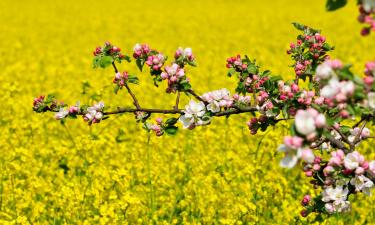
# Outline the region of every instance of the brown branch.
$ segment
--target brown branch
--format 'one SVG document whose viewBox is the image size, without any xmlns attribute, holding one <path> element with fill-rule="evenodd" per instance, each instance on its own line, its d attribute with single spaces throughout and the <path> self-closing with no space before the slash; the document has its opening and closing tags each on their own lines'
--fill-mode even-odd
<svg viewBox="0 0 375 225">
<path fill-rule="evenodd" d="M 330 141 L 331 145 L 337 148 L 342 150 L 346 153 L 349 153 L 349 149 L 343 144 L 344 143 L 336 139 L 332 136 L 327 139 Z"/>
<path fill-rule="evenodd" d="M 354 150 L 354 146 L 358 143 L 360 142 L 360 138 L 361 134 L 367 123 L 367 121 L 365 118 L 364 122 L 361 127 L 353 142 L 353 148 L 351 145 L 351 150 Z"/>
<path fill-rule="evenodd" d="M 187 92 L 194 96 L 196 99 L 203 102 L 204 102 L 207 106 L 208 102 L 204 100 L 197 94 L 191 89 L 190 88 Z"/>
<path fill-rule="evenodd" d="M 135 105 L 137 109 L 140 109 L 141 108 L 139 103 L 135 95 L 131 90 L 127 83 L 124 84 L 126 85 L 124 85 L 128 92 L 131 96 L 133 100 L 133 104 Z M 112 62 L 112 65 L 115 71 L 115 73 L 118 73 L 119 72 L 114 62 Z"/>
<path fill-rule="evenodd" d="M 344 141 L 346 143 L 350 145 L 351 145 L 351 143 L 347 137 L 347 136 L 342 133 L 341 130 L 336 128 L 337 127 L 332 126 L 331 128 L 335 130 L 340 135 Z"/>
<path fill-rule="evenodd" d="M 126 82 L 125 85 L 124 85 L 131 96 L 133 100 L 133 104 L 135 105 L 137 109 L 140 109 L 141 107 L 139 104 L 139 103 L 136 97 L 127 84 Z"/>
</svg>

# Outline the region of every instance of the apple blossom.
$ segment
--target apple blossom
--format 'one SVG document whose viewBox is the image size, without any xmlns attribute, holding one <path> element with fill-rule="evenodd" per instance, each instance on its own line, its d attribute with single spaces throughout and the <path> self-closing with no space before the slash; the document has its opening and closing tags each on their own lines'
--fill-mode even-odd
<svg viewBox="0 0 375 225">
<path fill-rule="evenodd" d="M 62 108 L 60 108 L 59 113 L 58 111 L 55 115 L 55 119 L 60 120 L 61 120 L 68 116 L 69 114 L 69 110 Z"/>
<path fill-rule="evenodd" d="M 344 161 L 345 168 L 350 169 L 348 170 L 353 170 L 357 168 L 359 166 L 364 162 L 364 158 L 359 152 L 355 151 L 350 153 L 345 156 Z"/>
<path fill-rule="evenodd" d="M 184 113 L 181 117 L 180 115 L 179 121 L 183 124 L 183 128 L 193 129 L 195 127 L 201 125 L 205 125 L 209 123 L 210 121 L 210 117 L 206 116 L 205 117 L 206 111 L 206 107 L 204 103 L 202 102 L 195 102 L 194 100 L 190 100 L 189 104 L 185 107 Z"/>
<path fill-rule="evenodd" d="M 350 184 L 353 184 L 351 185 L 355 186 L 355 190 L 358 192 L 361 191 L 367 195 L 371 195 L 371 194 L 370 190 L 372 189 L 374 184 L 373 183 L 370 179 L 363 175 L 358 175 L 360 176 L 355 176 L 355 177 L 351 179 Z"/>
</svg>

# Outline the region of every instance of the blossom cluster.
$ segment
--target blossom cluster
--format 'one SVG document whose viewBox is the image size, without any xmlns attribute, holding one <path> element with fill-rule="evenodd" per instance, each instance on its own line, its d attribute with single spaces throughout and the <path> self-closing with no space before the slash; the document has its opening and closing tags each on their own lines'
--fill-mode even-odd
<svg viewBox="0 0 375 225">
<path fill-rule="evenodd" d="M 205 93 L 201 97 L 204 101 L 208 103 L 207 107 L 207 111 L 208 110 L 214 113 L 222 111 L 221 110 L 221 108 L 228 108 L 232 106 L 233 102 L 233 100 L 231 96 L 230 97 L 230 92 L 225 88 L 222 89 L 213 91 Z M 240 97 L 238 97 L 238 100 L 240 100 Z"/>
<path fill-rule="evenodd" d="M 176 51 L 174 56 L 175 60 L 175 64 L 176 63 L 182 67 L 186 64 L 188 64 L 192 66 L 196 66 L 195 57 L 192 52 L 192 49 L 190 48 L 185 48 L 179 47 Z"/>
<path fill-rule="evenodd" d="M 43 95 L 40 96 L 33 99 L 33 109 L 34 111 L 39 113 L 49 111 L 59 111 L 61 107 L 64 107 L 65 105 L 65 104 L 61 102 L 59 103 L 55 98 L 53 95 L 48 95 L 47 97 Z"/>
<path fill-rule="evenodd" d="M 168 86 L 166 90 L 167 93 L 175 92 L 179 90 L 184 90 L 190 89 L 190 85 L 189 80 L 186 76 L 185 73 L 184 68 L 181 68 L 178 64 L 174 63 L 170 66 L 166 66 L 160 76 L 163 80 L 167 80 L 168 84 Z"/>
<path fill-rule="evenodd" d="M 359 4 L 359 10 L 360 14 L 358 17 L 358 21 L 363 24 L 366 24 L 367 26 L 363 28 L 362 27 L 361 34 L 362 36 L 366 36 L 370 34 L 370 32 L 375 30 L 375 17 L 374 19 L 375 11 L 375 1 L 373 0 L 362 0 L 358 2 Z"/>
<path fill-rule="evenodd" d="M 348 200 L 349 194 L 354 194 L 358 192 L 362 192 L 367 195 L 371 195 L 371 190 L 374 186 L 375 170 L 375 161 L 369 162 L 365 160 L 363 155 L 356 151 L 346 154 L 341 149 L 331 152 L 331 157 L 326 161 L 320 158 L 312 163 L 306 163 L 304 169 L 306 176 L 313 177 L 312 183 L 323 188 L 321 195 L 317 196 L 314 203 L 309 201 L 305 204 L 302 204 L 307 208 L 302 212 L 305 216 L 309 213 L 315 211 L 325 212 L 330 214 L 335 213 L 346 212 L 350 210 L 350 203 Z"/>
<path fill-rule="evenodd" d="M 148 44 L 136 44 L 133 49 L 134 53 L 133 51 L 133 56 L 135 59 L 142 58 L 147 58 L 149 53 L 150 53 L 151 50 Z"/>
<path fill-rule="evenodd" d="M 98 123 L 103 119 L 104 113 L 103 115 L 104 103 L 102 102 L 98 102 L 100 103 L 95 104 L 92 106 L 87 108 L 86 112 L 83 117 L 84 121 L 85 121 L 90 125 L 93 123 Z"/>
<path fill-rule="evenodd" d="M 326 42 L 326 38 L 320 34 L 320 31 L 310 28 L 300 24 L 294 23 L 294 26 L 298 29 L 304 32 L 304 34 L 297 37 L 297 43 L 290 43 L 290 49 L 286 52 L 291 55 L 295 62 L 293 66 L 297 77 L 305 80 L 307 77 L 311 77 L 314 73 L 316 67 L 328 57 L 326 53 L 334 48 L 327 43 Z"/>
<path fill-rule="evenodd" d="M 94 68 L 99 67 L 105 68 L 106 67 L 110 65 L 115 61 L 121 63 L 122 60 L 130 61 L 130 57 L 125 55 L 121 53 L 121 49 L 107 41 L 107 42 L 104 43 L 104 46 L 100 46 L 96 48 L 93 52 L 94 57 L 93 64 Z"/>
<path fill-rule="evenodd" d="M 150 69 L 151 75 L 154 76 L 154 81 L 156 85 L 156 81 L 160 81 L 159 76 L 161 72 L 162 68 L 164 64 L 167 59 L 167 57 L 165 56 L 160 52 L 156 50 L 150 48 L 148 44 L 136 44 L 133 49 L 133 56 L 140 71 L 144 70 L 143 69 L 144 64 L 146 64 Z"/>
</svg>

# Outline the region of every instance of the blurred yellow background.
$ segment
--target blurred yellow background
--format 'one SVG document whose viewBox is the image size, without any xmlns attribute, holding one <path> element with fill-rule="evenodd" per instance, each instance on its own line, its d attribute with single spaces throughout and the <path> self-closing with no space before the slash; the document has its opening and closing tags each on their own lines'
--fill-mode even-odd
<svg viewBox="0 0 375 225">
<path fill-rule="evenodd" d="M 171 57 L 179 46 L 192 48 L 198 63 L 198 68 L 188 68 L 187 73 L 195 90 L 200 93 L 225 87 L 234 92 L 235 79 L 226 77 L 225 59 L 239 53 L 257 59 L 263 70 L 267 69 L 286 78 L 293 77 L 292 61 L 286 53 L 289 43 L 294 41 L 298 33 L 290 24 L 295 21 L 320 29 L 328 42 L 337 47 L 332 56 L 354 64 L 354 71 L 362 75 L 364 62 L 374 59 L 375 44 L 373 35 L 364 38 L 359 35 L 361 26 L 356 20 L 358 12 L 354 1 L 350 1 L 349 6 L 334 13 L 325 12 L 325 0 L 283 0 L 213 1 L 193 0 L 123 1 L 117 0 L 93 1 L 1 0 L 0 6 L 0 224 L 301 224 L 313 221 L 314 215 L 305 220 L 299 216 L 301 199 L 306 193 L 315 194 L 308 180 L 298 168 L 292 171 L 281 169 L 278 164 L 281 157 L 275 150 L 283 135 L 288 133 L 288 124 L 281 124 L 268 132 L 250 136 L 246 123 L 251 115 L 236 115 L 229 118 L 215 118 L 210 126 L 196 128 L 192 131 L 180 129 L 176 136 L 150 137 L 135 121 L 132 115 L 114 116 L 90 127 L 80 119 L 68 121 L 64 127 L 50 115 L 32 113 L 32 101 L 35 96 L 52 93 L 69 105 L 79 100 L 83 103 L 92 104 L 93 99 L 103 100 L 108 107 L 131 106 L 131 100 L 124 90 L 114 96 L 111 84 L 114 74 L 111 69 L 92 70 L 92 51 L 107 40 L 119 47 L 130 56 L 135 43 L 145 43 Z M 134 64 L 122 63 L 118 68 L 137 74 L 142 84 L 133 88 L 143 107 L 172 108 L 175 95 L 165 94 L 165 83 L 159 88 L 154 87 L 149 73 L 140 74 Z M 353 211 L 347 215 L 331 217 L 325 224 L 372 224 L 375 219 L 373 207 L 375 199 L 359 194 L 353 198 Z M 372 160 L 375 154 L 367 144 L 360 150 Z M 86 94 L 82 94 L 83 81 L 91 85 Z M 188 97 L 183 96 L 182 105 L 188 102 Z"/>
</svg>

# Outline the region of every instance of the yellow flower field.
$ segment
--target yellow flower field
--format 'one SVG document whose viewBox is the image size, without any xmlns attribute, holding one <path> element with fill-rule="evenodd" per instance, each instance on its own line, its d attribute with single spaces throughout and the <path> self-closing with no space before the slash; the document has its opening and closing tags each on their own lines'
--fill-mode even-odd
<svg viewBox="0 0 375 225">
<path fill-rule="evenodd" d="M 288 170 L 278 167 L 281 156 L 276 150 L 284 135 L 288 134 L 287 123 L 281 124 L 265 133 L 251 136 L 246 124 L 252 115 L 234 115 L 229 118 L 215 118 L 210 126 L 199 127 L 191 131 L 180 129 L 175 136 L 157 137 L 144 131 L 131 114 L 113 116 L 99 124 L 89 126 L 80 119 L 69 120 L 63 125 L 54 119 L 53 114 L 37 114 L 32 111 L 33 98 L 42 94 L 53 93 L 67 104 L 74 104 L 77 100 L 89 104 L 102 99 L 108 107 L 131 106 L 131 99 L 124 90 L 114 96 L 112 87 L 113 69 L 92 69 L 92 51 L 107 40 L 121 47 L 124 53 L 130 54 L 135 43 L 145 43 L 171 57 L 178 47 L 192 47 L 199 67 L 189 67 L 187 73 L 195 90 L 200 93 L 227 87 L 233 94 L 236 80 L 226 77 L 225 59 L 239 53 L 256 59 L 262 67 L 286 78 L 293 77 L 292 61 L 285 52 L 298 33 L 290 24 L 295 21 L 321 29 L 328 42 L 337 47 L 332 55 L 354 65 L 354 71 L 362 75 L 365 62 L 375 58 L 374 35 L 364 38 L 359 35 L 361 26 L 356 20 L 358 12 L 354 1 L 338 12 L 325 12 L 325 0 L 288 0 L 206 1 L 192 0 L 124 1 L 118 0 L 96 1 L 1 0 L 0 5 L 0 175 L 0 224 L 306 224 L 315 220 L 313 215 L 303 219 L 299 214 L 301 208 L 300 201 L 305 194 L 314 194 L 308 180 L 300 170 Z M 132 87 L 142 105 L 149 107 L 172 108 L 176 95 L 165 93 L 165 84 L 158 88 L 154 87 L 149 73 L 140 74 L 134 64 L 121 63 L 118 67 L 137 74 L 142 84 Z M 332 216 L 323 224 L 375 224 L 374 198 L 358 194 L 353 198 L 353 210 L 349 214 Z M 368 142 L 361 150 L 370 160 L 375 158 L 372 143 Z M 189 97 L 183 95 L 181 106 L 188 102 Z"/>
</svg>

